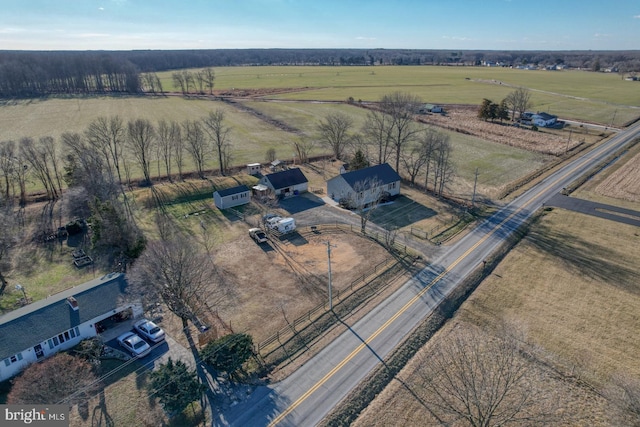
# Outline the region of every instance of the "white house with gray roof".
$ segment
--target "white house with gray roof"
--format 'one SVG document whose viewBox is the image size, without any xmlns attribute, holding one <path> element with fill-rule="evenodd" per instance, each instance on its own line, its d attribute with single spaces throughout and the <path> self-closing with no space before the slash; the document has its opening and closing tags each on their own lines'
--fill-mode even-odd
<svg viewBox="0 0 640 427">
<path fill-rule="evenodd" d="M 79 285 L 12 311 L 0 317 L 0 381 L 6 380 L 16 375 L 28 365 L 48 357 L 60 351 L 69 349 L 84 339 L 94 337 L 98 334 L 96 324 L 113 316 L 130 310 L 134 318 L 143 314 L 142 305 L 125 301 L 125 292 L 127 284 L 124 274 L 118 273 L 111 273 L 86 283 Z"/>
<path fill-rule="evenodd" d="M 363 205 L 366 205 L 376 201 L 385 193 L 390 197 L 397 196 L 400 192 L 401 177 L 388 163 L 381 164 L 341 174 L 327 181 L 327 193 L 334 201 L 339 202 L 357 199 L 361 200 Z"/>
</svg>

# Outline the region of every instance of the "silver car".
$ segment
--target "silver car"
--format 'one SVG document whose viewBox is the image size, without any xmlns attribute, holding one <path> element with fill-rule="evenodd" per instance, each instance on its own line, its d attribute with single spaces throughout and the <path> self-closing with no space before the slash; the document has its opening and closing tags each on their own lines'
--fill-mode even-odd
<svg viewBox="0 0 640 427">
<path fill-rule="evenodd" d="M 134 357 L 140 358 L 150 354 L 151 348 L 148 343 L 141 338 L 136 334 L 132 332 L 128 332 L 121 335 L 117 339 L 119 345 L 125 349 Z"/>
<path fill-rule="evenodd" d="M 165 339 L 165 334 L 163 330 L 153 322 L 149 320 L 145 319 L 141 319 L 134 324 L 134 329 L 144 338 L 155 343 L 157 343 Z"/>
</svg>

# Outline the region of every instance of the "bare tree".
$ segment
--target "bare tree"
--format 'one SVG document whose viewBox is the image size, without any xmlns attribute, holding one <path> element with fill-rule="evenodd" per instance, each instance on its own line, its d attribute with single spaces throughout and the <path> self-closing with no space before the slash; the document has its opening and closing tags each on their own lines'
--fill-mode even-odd
<svg viewBox="0 0 640 427">
<path fill-rule="evenodd" d="M 293 148 L 296 156 L 299 160 L 301 164 L 307 162 L 310 154 L 314 147 L 314 142 L 311 138 L 301 137 L 296 139 L 292 142 Z"/>
<path fill-rule="evenodd" d="M 416 177 L 420 174 L 427 162 L 427 154 L 422 144 L 414 145 L 409 151 L 405 150 L 402 154 L 401 160 L 406 172 L 409 175 L 411 184 L 414 185 Z"/>
<path fill-rule="evenodd" d="M 30 138 L 23 138 L 20 142 L 20 151 L 24 158 L 31 168 L 32 172 L 41 183 L 45 189 L 48 199 L 57 199 L 61 192 L 60 185 L 55 185 L 61 181 L 56 180 L 57 161 L 55 147 L 55 140 L 51 137 L 42 137 L 36 142 Z"/>
<path fill-rule="evenodd" d="M 171 180 L 171 172 L 173 148 L 173 142 L 171 129 L 171 125 L 165 120 L 159 120 L 157 127 L 157 146 L 159 154 L 158 158 L 162 160 L 167 177 Z"/>
<path fill-rule="evenodd" d="M 520 87 L 515 90 L 516 91 L 509 93 L 505 99 L 506 105 L 510 108 L 512 113 L 511 120 L 513 121 L 515 117 L 515 113 L 517 112 L 520 118 L 532 105 L 531 98 L 531 94 L 528 88 Z"/>
<path fill-rule="evenodd" d="M 93 148 L 81 134 L 75 133 L 63 133 L 61 137 L 62 144 L 68 154 L 65 158 L 65 181 L 70 188 L 81 187 L 85 189 L 86 199 L 84 202 L 87 208 L 90 200 L 97 198 L 100 200 L 108 200 L 115 198 L 121 187 L 119 186 L 113 173 L 106 165 L 107 159 Z M 85 211 L 84 207 L 76 206 L 80 210 Z"/>
<path fill-rule="evenodd" d="M 194 75 L 195 79 L 195 83 L 198 89 L 198 93 L 200 94 L 204 94 L 205 81 L 205 77 L 204 72 L 203 70 L 197 70 Z"/>
<path fill-rule="evenodd" d="M 126 130 L 122 120 L 118 115 L 107 118 L 105 117 L 100 117 L 90 123 L 85 133 L 89 143 L 93 148 L 103 156 L 105 163 L 111 174 L 117 176 L 118 182 L 122 183 L 123 179 L 121 169 L 121 165 L 123 161 L 123 155 L 126 136 Z"/>
<path fill-rule="evenodd" d="M 186 87 L 185 84 L 184 76 L 181 72 L 177 71 L 172 73 L 172 79 L 174 86 L 178 87 L 183 94 L 183 95 L 187 93 Z"/>
<path fill-rule="evenodd" d="M 225 176 L 227 161 L 228 163 L 230 152 L 230 146 L 228 141 L 228 137 L 231 129 L 224 124 L 225 114 L 223 110 L 219 109 L 215 111 L 212 111 L 203 119 L 204 127 L 214 147 L 215 152 L 217 153 L 220 171 L 221 175 Z"/>
<path fill-rule="evenodd" d="M 390 116 L 391 120 L 388 124 L 391 143 L 395 150 L 395 170 L 399 170 L 401 155 L 403 148 L 411 142 L 415 141 L 421 130 L 417 125 L 414 119 L 415 113 L 418 109 L 421 102 L 419 98 L 412 94 L 400 92 L 395 92 L 391 94 L 383 96 L 380 102 L 380 107 L 382 111 Z"/>
<path fill-rule="evenodd" d="M 202 69 L 202 75 L 205 83 L 205 87 L 209 90 L 209 94 L 212 95 L 213 93 L 214 84 L 215 80 L 215 73 L 213 69 L 214 68 L 209 67 Z"/>
<path fill-rule="evenodd" d="M 199 252 L 191 239 L 184 236 L 169 236 L 165 234 L 160 240 L 150 242 L 141 256 L 135 263 L 129 275 L 129 280 L 136 292 L 141 294 L 146 298 L 161 300 L 166 304 L 170 311 L 177 315 L 182 321 L 183 327 L 188 327 L 188 321 L 194 321 L 207 310 L 206 304 L 217 305 L 222 294 L 216 292 L 210 284 L 215 283 L 215 269 L 210 255 Z M 217 300 L 211 303 L 212 297 Z"/>
<path fill-rule="evenodd" d="M 449 135 L 430 128 L 428 128 L 421 137 L 420 142 L 421 149 L 425 158 L 425 189 L 429 188 L 429 181 L 433 177 L 433 189 L 434 193 L 438 193 L 440 188 L 442 190 L 452 177 L 453 169 L 452 163 L 450 159 L 450 150 Z"/>
<path fill-rule="evenodd" d="M 7 141 L 0 141 L 0 172 L 4 181 L 4 193 L 5 199 L 9 199 L 11 196 L 11 192 L 14 182 L 15 169 L 22 166 L 16 164 L 16 146 L 14 141 L 9 140 Z"/>
<path fill-rule="evenodd" d="M 439 139 L 439 143 L 436 149 L 434 176 L 434 192 L 441 196 L 445 187 L 452 179 L 454 171 L 454 167 L 450 157 L 451 153 L 451 146 L 449 142 L 449 137 L 446 135 Z"/>
<path fill-rule="evenodd" d="M 500 338 L 489 336 L 480 331 L 456 329 L 451 334 L 441 337 L 427 353 L 420 357 L 417 378 L 420 396 L 433 415 L 437 417 L 442 425 L 452 425 L 462 421 L 465 425 L 477 427 L 502 426 L 508 425 L 525 426 L 547 425 L 554 420 L 556 404 L 552 396 L 534 384 L 535 372 L 533 362 L 527 358 L 523 349 L 524 338 L 517 332 L 506 333 Z"/>
<path fill-rule="evenodd" d="M 87 401 L 91 397 L 101 388 L 100 379 L 96 376 L 90 363 L 78 357 L 74 357 L 66 353 L 60 353 L 40 363 L 35 363 L 31 365 L 18 377 L 14 381 L 10 392 L 7 398 L 9 404 L 49 404 L 57 402 L 65 402 L 71 405 Z"/>
<path fill-rule="evenodd" d="M 194 73 L 189 70 L 182 70 L 181 72 L 183 79 L 186 93 L 190 93 L 192 86 L 194 89 L 196 84 L 195 81 Z"/>
<path fill-rule="evenodd" d="M 176 165 L 178 169 L 179 178 L 182 179 L 183 177 L 184 153 L 184 139 L 182 135 L 181 128 L 180 124 L 172 120 L 170 127 L 170 133 L 172 148 L 172 152 Z"/>
<path fill-rule="evenodd" d="M 353 120 L 347 115 L 340 112 L 328 114 L 317 126 L 320 136 L 321 143 L 331 150 L 336 159 L 341 160 L 345 153 L 347 148 L 351 141 L 351 136 L 350 132 L 353 125 Z"/>
<path fill-rule="evenodd" d="M 155 131 L 154 127 L 148 119 L 137 119 L 128 122 L 127 143 L 130 152 L 136 160 L 142 171 L 145 182 L 148 186 L 152 183 L 151 178 L 150 167 L 156 139 Z"/>
<path fill-rule="evenodd" d="M 268 162 L 272 162 L 276 160 L 276 152 L 275 148 L 271 147 L 269 148 L 268 148 L 265 154 L 265 160 Z"/>
<path fill-rule="evenodd" d="M 382 111 L 376 110 L 370 110 L 367 114 L 367 118 L 363 128 L 363 132 L 369 142 L 374 148 L 373 150 L 376 156 L 375 161 L 378 164 L 383 164 L 388 162 L 392 153 L 391 128 L 391 117 Z"/>
<path fill-rule="evenodd" d="M 204 179 L 205 162 L 208 158 L 210 152 L 208 148 L 208 142 L 202 125 L 200 121 L 192 121 L 186 120 L 183 124 L 184 136 L 186 143 L 186 148 L 193 160 L 200 178 Z"/>
</svg>

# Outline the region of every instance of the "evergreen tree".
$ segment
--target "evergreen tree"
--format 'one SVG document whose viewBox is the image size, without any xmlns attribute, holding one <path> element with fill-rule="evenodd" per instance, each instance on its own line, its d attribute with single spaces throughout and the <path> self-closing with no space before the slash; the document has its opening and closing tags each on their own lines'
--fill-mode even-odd
<svg viewBox="0 0 640 427">
<path fill-rule="evenodd" d="M 201 397 L 205 390 L 205 386 L 199 381 L 195 372 L 189 369 L 184 362 L 180 361 L 174 362 L 170 357 L 168 362 L 160 367 L 155 371 L 151 373 L 151 381 L 149 385 L 150 391 L 156 395 L 166 411 L 170 413 L 183 411 L 190 404 Z"/>
<path fill-rule="evenodd" d="M 230 334 L 209 343 L 203 350 L 201 354 L 204 361 L 219 371 L 226 372 L 230 375 L 242 368 L 243 363 L 249 359 L 253 354 L 253 344 L 252 337 L 247 334 Z"/>
<path fill-rule="evenodd" d="M 349 166 L 349 170 L 354 171 L 352 170 L 357 170 L 366 168 L 370 166 L 370 164 L 368 160 L 360 148 L 355 153 L 353 158 Z"/>
</svg>

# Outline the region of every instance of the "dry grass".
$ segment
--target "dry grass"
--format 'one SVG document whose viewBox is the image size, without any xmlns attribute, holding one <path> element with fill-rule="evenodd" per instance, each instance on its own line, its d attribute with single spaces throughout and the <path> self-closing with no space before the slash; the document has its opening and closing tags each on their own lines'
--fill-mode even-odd
<svg viewBox="0 0 640 427">
<path fill-rule="evenodd" d="M 447 106 L 446 115 L 431 114 L 420 117 L 420 121 L 438 126 L 443 128 L 476 136 L 486 140 L 535 152 L 556 155 L 563 154 L 566 150 L 574 148 L 583 141 L 588 143 L 600 140 L 603 136 L 593 131 L 589 132 L 584 128 L 575 132 L 569 128 L 562 130 L 557 130 L 541 128 L 538 132 L 527 129 L 510 126 L 509 123 L 489 122 L 477 118 L 478 107 L 472 106 Z"/>
<path fill-rule="evenodd" d="M 622 199 L 634 202 L 640 202 L 640 153 L 638 153 L 621 167 L 611 174 L 597 186 L 596 191 L 599 194 L 615 198 Z"/>
<path fill-rule="evenodd" d="M 607 386 L 613 373 L 623 372 L 633 377 L 640 377 L 640 362 L 637 356 L 640 346 L 636 333 L 640 328 L 640 275 L 637 268 L 640 263 L 640 254 L 637 250 L 640 240 L 638 228 L 576 213 L 555 210 L 546 214 L 527 237 L 508 255 L 462 306 L 452 323 L 477 326 L 493 334 L 504 320 L 526 325 L 530 342 L 542 349 L 546 361 L 554 370 L 540 367 L 542 373 L 540 387 L 550 387 L 558 393 L 561 404 L 573 421 L 561 425 L 612 426 L 607 414 L 607 403 L 588 387 L 580 386 L 579 379 L 599 390 Z M 374 401 L 355 425 L 425 425 L 426 411 L 402 384 L 396 382 Z M 411 380 L 413 365 L 409 365 L 400 377 L 416 392 L 420 386 Z M 452 325 L 448 325 L 432 341 L 442 340 Z"/>
</svg>

